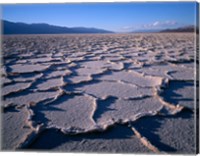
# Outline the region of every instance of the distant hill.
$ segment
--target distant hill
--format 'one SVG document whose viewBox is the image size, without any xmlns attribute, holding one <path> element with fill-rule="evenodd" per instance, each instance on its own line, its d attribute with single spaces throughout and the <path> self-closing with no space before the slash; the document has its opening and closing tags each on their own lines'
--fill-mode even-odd
<svg viewBox="0 0 200 156">
<path fill-rule="evenodd" d="M 162 30 L 159 32 L 195 32 L 195 27 L 193 26 L 185 26 L 187 27 L 182 27 L 174 29 L 168 29 Z M 198 34 L 199 30 L 197 27 L 197 32 Z"/>
<path fill-rule="evenodd" d="M 29 24 L 17 22 L 17 23 L 4 20 L 2 20 L 2 25 L 3 29 L 2 33 L 5 34 L 61 34 L 84 33 L 114 33 L 111 31 L 109 31 L 101 29 L 94 28 L 76 27 L 71 27 L 73 28 L 66 27 L 56 26 L 43 23 L 33 24 Z"/>
<path fill-rule="evenodd" d="M 161 31 L 162 30 L 152 29 L 140 29 L 142 30 L 137 30 L 130 32 L 133 33 L 153 33 Z"/>
<path fill-rule="evenodd" d="M 168 29 L 162 29 L 164 30 L 158 29 L 146 29 L 136 30 L 130 33 L 159 33 L 159 32 L 163 33 L 167 32 L 165 33 L 170 32 L 193 32 L 197 31 L 198 34 L 199 32 L 198 26 L 195 31 L 195 26 L 190 25 L 192 26 L 178 27 L 180 28 Z"/>
</svg>

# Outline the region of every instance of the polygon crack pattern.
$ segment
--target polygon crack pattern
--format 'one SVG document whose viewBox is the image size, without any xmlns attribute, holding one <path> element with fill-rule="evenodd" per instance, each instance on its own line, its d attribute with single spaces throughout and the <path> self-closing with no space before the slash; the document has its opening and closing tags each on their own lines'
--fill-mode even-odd
<svg viewBox="0 0 200 156">
<path fill-rule="evenodd" d="M 3 100 L 2 104 L 3 112 L 3 119 L 2 123 L 4 139 L 3 140 L 4 144 L 3 149 L 48 149 L 66 151 L 77 151 L 75 146 L 79 147 L 82 146 L 79 151 L 120 152 L 148 152 L 195 153 L 194 137 L 191 132 L 194 132 L 194 112 L 196 111 L 194 105 L 194 94 L 193 90 L 194 86 L 194 35 L 190 33 L 166 34 L 150 34 L 76 35 L 16 35 L 4 36 L 2 47 L 3 62 L 1 66 L 2 82 L 2 92 Z M 54 144 L 50 141 L 48 146 L 42 146 L 43 139 L 52 138 L 56 137 L 66 136 L 61 139 L 57 139 Z M 149 128 L 145 123 L 152 123 L 153 126 Z M 16 138 L 9 134 L 17 134 Z M 97 138 L 96 133 L 102 134 Z M 122 135 L 119 130 L 125 131 Z M 169 135 L 176 128 L 173 134 Z M 153 140 L 159 138 L 157 142 Z M 166 136 L 170 136 L 168 140 Z M 174 141 L 170 140 L 174 137 Z M 184 137 L 186 139 L 183 144 Z M 109 142 L 107 138 L 111 139 Z"/>
</svg>

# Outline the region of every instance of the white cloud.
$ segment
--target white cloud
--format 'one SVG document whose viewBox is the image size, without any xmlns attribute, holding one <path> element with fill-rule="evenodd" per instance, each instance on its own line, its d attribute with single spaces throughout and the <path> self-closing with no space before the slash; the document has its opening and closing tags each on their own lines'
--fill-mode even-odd
<svg viewBox="0 0 200 156">
<path fill-rule="evenodd" d="M 170 25 L 176 25 L 178 23 L 175 21 L 165 21 L 165 24 Z"/>
<path fill-rule="evenodd" d="M 125 26 L 121 28 L 124 30 L 130 30 L 134 28 L 133 26 Z"/>
<path fill-rule="evenodd" d="M 160 22 L 158 21 L 155 22 L 151 25 L 156 26 L 160 24 Z"/>
<path fill-rule="evenodd" d="M 128 32 L 138 30 L 142 30 L 146 29 L 144 30 L 156 29 L 154 30 L 158 29 L 162 29 L 173 28 L 180 26 L 181 24 L 176 21 L 172 20 L 168 20 L 164 21 L 155 21 L 151 23 L 147 23 L 142 25 L 138 25 L 126 26 L 121 27 L 120 30 L 122 32 Z"/>
<path fill-rule="evenodd" d="M 171 21 L 170 20 L 166 21 L 162 22 L 164 21 L 156 21 L 152 23 L 143 25 L 143 28 L 151 28 L 149 29 L 156 28 L 166 28 L 176 26 L 178 23 L 175 21 Z"/>
</svg>

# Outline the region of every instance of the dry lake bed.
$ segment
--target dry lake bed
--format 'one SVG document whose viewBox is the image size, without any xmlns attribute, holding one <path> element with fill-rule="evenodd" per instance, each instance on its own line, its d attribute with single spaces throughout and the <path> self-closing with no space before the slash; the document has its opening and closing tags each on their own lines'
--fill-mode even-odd
<svg viewBox="0 0 200 156">
<path fill-rule="evenodd" d="M 2 55 L 3 59 L 1 68 L 2 96 L 2 150 L 37 150 L 69 152 L 93 152 L 148 153 L 195 153 L 195 111 L 196 113 L 194 83 L 195 77 L 195 44 L 195 37 L 193 33 L 157 33 L 153 34 L 113 34 L 81 35 L 11 35 L 3 36 L 2 51 Z"/>
</svg>

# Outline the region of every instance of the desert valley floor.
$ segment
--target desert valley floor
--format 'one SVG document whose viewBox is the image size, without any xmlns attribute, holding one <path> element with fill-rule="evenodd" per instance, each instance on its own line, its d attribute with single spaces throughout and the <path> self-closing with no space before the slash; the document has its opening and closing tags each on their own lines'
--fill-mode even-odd
<svg viewBox="0 0 200 156">
<path fill-rule="evenodd" d="M 157 33 L 153 34 L 118 34 L 76 35 L 11 35 L 3 36 L 2 51 L 2 55 L 3 59 L 1 68 L 2 96 L 2 150 L 37 150 L 71 152 L 116 152 L 125 153 L 129 152 L 136 153 L 195 153 L 195 95 L 194 86 L 195 68 L 194 64 L 195 58 L 194 47 L 195 37 L 193 33 Z"/>
</svg>

